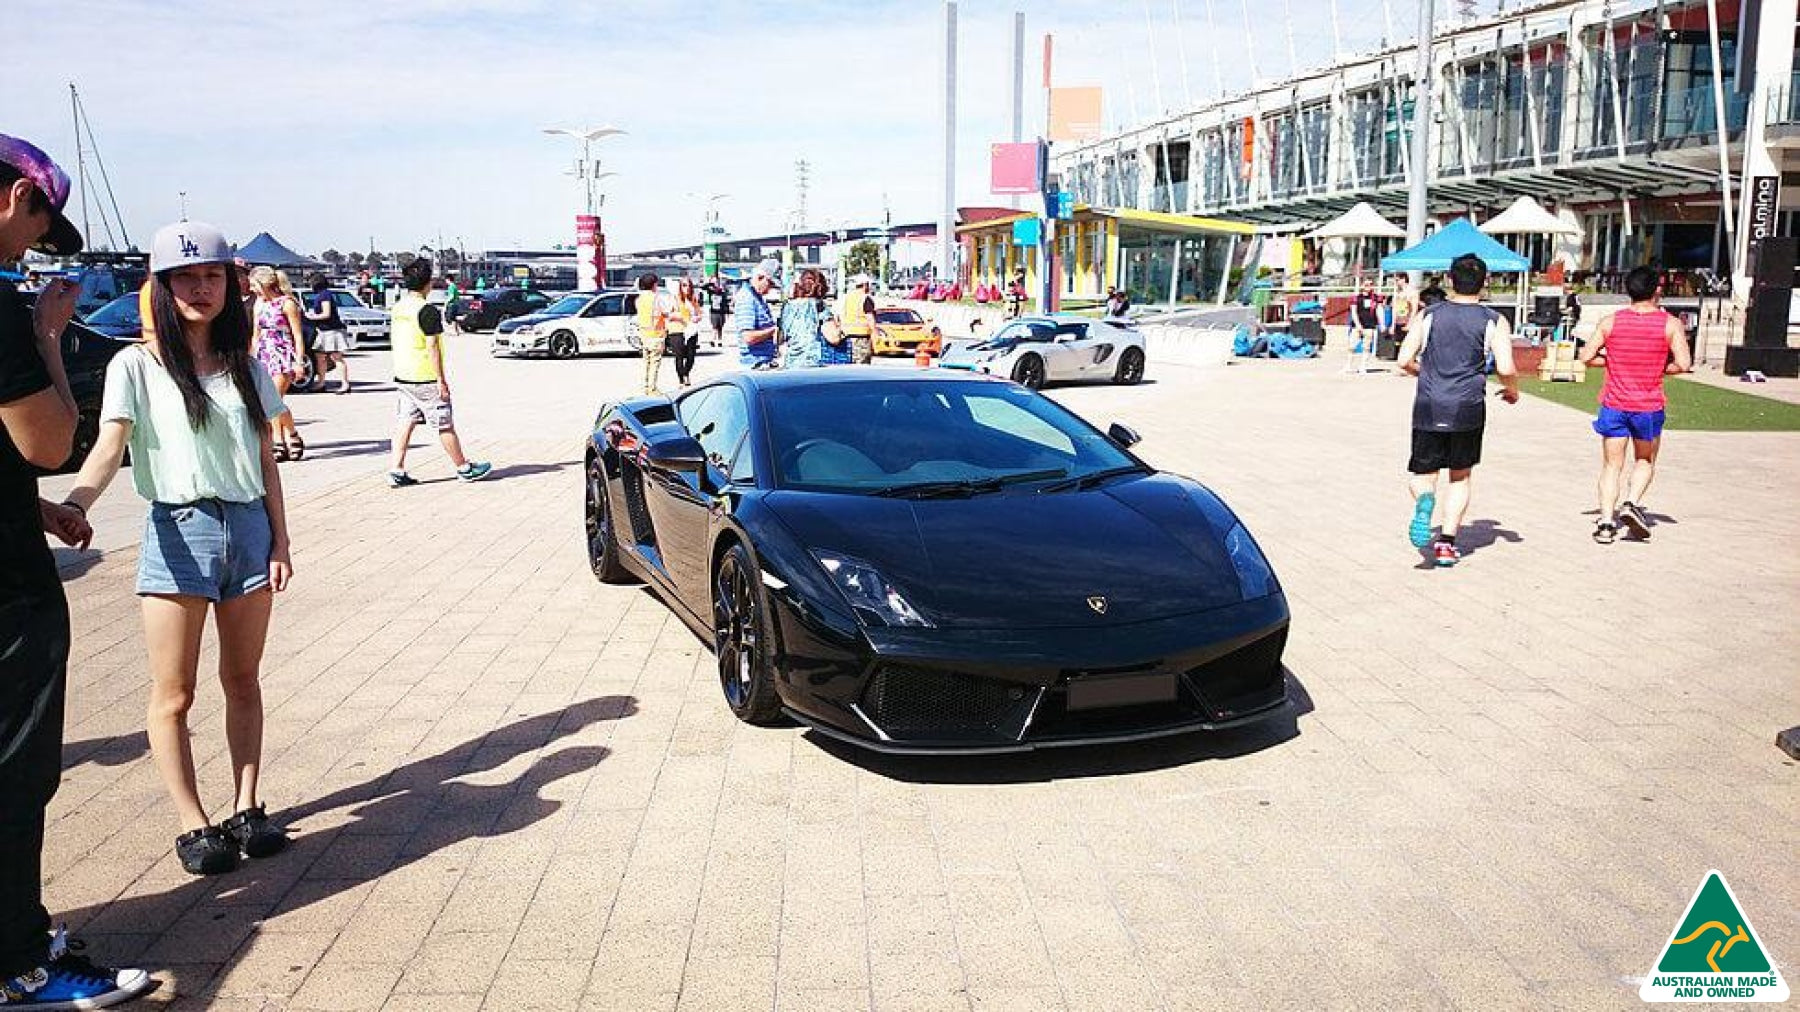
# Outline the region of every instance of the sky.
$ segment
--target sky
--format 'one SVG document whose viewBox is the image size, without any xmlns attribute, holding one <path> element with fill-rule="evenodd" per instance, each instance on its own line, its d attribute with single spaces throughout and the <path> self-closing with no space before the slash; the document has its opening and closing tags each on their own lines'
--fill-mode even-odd
<svg viewBox="0 0 1800 1012">
<path fill-rule="evenodd" d="M 809 162 L 808 226 L 877 223 L 887 207 L 896 223 L 935 220 L 941 187 L 942 0 L 553 0 L 413 0 L 399 4 L 318 0 L 300 7 L 205 0 L 65 0 L 9 21 L 0 72 L 0 131 L 30 138 L 76 175 L 68 83 L 78 87 L 130 238 L 142 248 L 155 228 L 179 218 L 183 191 L 189 218 L 214 223 L 239 243 L 265 229 L 305 253 L 461 244 L 467 251 L 571 243 L 582 196 L 571 175 L 577 142 L 542 134 L 543 127 L 615 127 L 627 133 L 595 143 L 606 172 L 603 222 L 613 252 L 698 242 L 706 197 L 721 192 L 720 223 L 735 236 L 778 234 L 797 201 L 796 159 Z M 1012 13 L 1026 13 L 1026 136 L 1041 128 L 1041 37 L 1054 35 L 1054 84 L 1103 86 L 1107 127 L 1124 126 L 1348 53 L 1378 47 L 1391 21 L 1398 41 L 1413 38 L 1418 6 L 1404 0 L 963 0 L 958 5 L 957 203 L 1001 204 L 987 192 L 987 145 L 1009 138 Z"/>
</svg>

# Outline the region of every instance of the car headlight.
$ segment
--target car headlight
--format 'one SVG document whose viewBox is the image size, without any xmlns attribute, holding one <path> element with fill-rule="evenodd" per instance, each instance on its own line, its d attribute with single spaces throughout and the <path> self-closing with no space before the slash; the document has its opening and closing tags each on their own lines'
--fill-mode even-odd
<svg viewBox="0 0 1800 1012">
<path fill-rule="evenodd" d="M 1232 527 L 1225 537 L 1224 546 L 1238 578 L 1242 595 L 1245 601 L 1266 597 L 1279 591 L 1279 584 L 1266 558 L 1241 522 Z"/>
<path fill-rule="evenodd" d="M 919 613 L 884 575 L 867 563 L 851 557 L 823 552 L 813 553 L 847 601 L 860 622 L 871 625 L 909 627 L 929 627 L 933 624 Z"/>
<path fill-rule="evenodd" d="M 1256 599 L 1280 592 L 1280 585 L 1266 557 L 1243 524 L 1223 502 L 1207 490 L 1190 488 L 1189 495 L 1205 516 L 1209 525 L 1218 536 L 1238 579 L 1243 600 Z"/>
</svg>

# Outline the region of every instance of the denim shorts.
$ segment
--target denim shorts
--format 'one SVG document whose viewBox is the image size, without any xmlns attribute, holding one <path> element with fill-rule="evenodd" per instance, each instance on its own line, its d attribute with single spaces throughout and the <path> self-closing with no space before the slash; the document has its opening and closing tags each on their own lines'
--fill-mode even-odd
<svg viewBox="0 0 1800 1012">
<path fill-rule="evenodd" d="M 241 503 L 207 499 L 185 504 L 151 503 L 140 553 L 136 592 L 140 595 L 189 595 L 219 602 L 249 594 L 268 585 L 272 535 L 263 500 Z"/>
</svg>

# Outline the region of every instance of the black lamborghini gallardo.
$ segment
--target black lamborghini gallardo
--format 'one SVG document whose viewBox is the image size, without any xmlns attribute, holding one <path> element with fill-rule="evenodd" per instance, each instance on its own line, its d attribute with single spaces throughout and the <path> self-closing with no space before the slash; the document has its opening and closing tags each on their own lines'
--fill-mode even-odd
<svg viewBox="0 0 1800 1012">
<path fill-rule="evenodd" d="M 794 717 L 827 734 L 883 751 L 980 752 L 1141 738 L 1231 725 L 1273 716 L 1287 703 L 1282 657 L 1290 615 L 1279 583 L 1253 538 L 1226 505 L 1196 481 L 1155 471 L 1128 452 L 1138 436 L 1121 425 L 1103 434 L 1044 396 L 1001 379 L 933 370 L 843 367 L 730 375 L 673 399 L 646 397 L 604 407 L 585 446 L 587 543 L 593 572 L 607 583 L 642 578 L 715 650 L 723 695 L 736 716 L 756 724 Z"/>
</svg>

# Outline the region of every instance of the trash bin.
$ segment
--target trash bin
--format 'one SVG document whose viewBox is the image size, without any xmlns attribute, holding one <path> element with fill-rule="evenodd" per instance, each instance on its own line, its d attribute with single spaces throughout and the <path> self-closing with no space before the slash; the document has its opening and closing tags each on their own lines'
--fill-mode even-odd
<svg viewBox="0 0 1800 1012">
<path fill-rule="evenodd" d="M 1295 312 L 1290 315 L 1289 332 L 1294 336 L 1319 347 L 1325 344 L 1326 338 L 1323 320 L 1323 313 L 1318 311 Z"/>
</svg>

